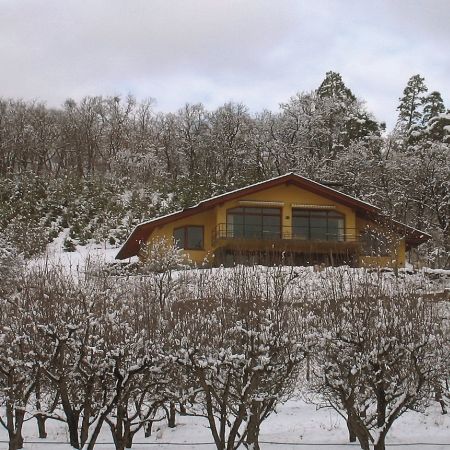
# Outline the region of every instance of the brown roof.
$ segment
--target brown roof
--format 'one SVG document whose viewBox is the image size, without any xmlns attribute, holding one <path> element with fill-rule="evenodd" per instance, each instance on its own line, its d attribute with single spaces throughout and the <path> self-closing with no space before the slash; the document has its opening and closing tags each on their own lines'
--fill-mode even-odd
<svg viewBox="0 0 450 450">
<path fill-rule="evenodd" d="M 338 202 L 353 209 L 358 213 L 367 217 L 381 217 L 393 224 L 400 230 L 405 233 L 406 238 L 410 245 L 416 245 L 429 239 L 431 236 L 425 233 L 405 225 L 382 216 L 381 210 L 377 207 L 319 183 L 293 173 L 287 173 L 287 174 L 254 184 L 223 194 L 201 201 L 197 205 L 163 216 L 147 221 L 137 225 L 124 244 L 117 255 L 115 259 L 125 259 L 139 254 L 142 243 L 146 242 L 151 233 L 155 228 L 179 219 L 187 217 L 207 210 L 226 201 L 232 200 L 253 193 L 283 184 L 292 184 L 309 191 Z"/>
</svg>

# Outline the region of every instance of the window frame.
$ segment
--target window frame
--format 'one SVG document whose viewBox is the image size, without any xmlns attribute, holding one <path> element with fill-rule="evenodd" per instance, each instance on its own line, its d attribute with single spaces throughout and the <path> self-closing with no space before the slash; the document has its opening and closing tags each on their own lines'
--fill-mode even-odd
<svg viewBox="0 0 450 450">
<path fill-rule="evenodd" d="M 292 230 L 302 227 L 294 225 L 294 218 L 304 218 L 308 220 L 308 225 L 306 229 L 307 235 L 306 241 L 314 241 L 337 242 L 345 242 L 346 238 L 345 234 L 346 230 L 346 215 L 334 209 L 324 209 L 292 208 L 292 217 L 291 222 Z M 320 219 L 326 219 L 325 235 L 325 239 L 312 239 L 311 226 L 311 218 Z M 342 239 L 339 239 L 339 227 L 338 230 L 337 239 L 329 239 L 329 219 L 342 219 L 343 223 L 342 232 Z M 304 215 L 298 214 L 297 213 L 302 213 L 303 211 Z"/>
<path fill-rule="evenodd" d="M 280 206 L 242 206 L 238 205 L 233 207 L 226 210 L 226 221 L 227 235 L 230 226 L 231 230 L 234 225 L 228 221 L 228 215 L 240 215 L 244 218 L 242 226 L 245 231 L 245 216 L 256 216 L 261 218 L 261 231 L 263 230 L 264 224 L 263 217 L 275 217 L 279 218 L 279 228 L 278 232 L 273 234 L 279 236 L 278 239 L 282 237 L 283 223 L 282 210 L 284 209 Z M 264 214 L 264 210 L 277 210 L 279 214 L 273 213 Z M 254 210 L 259 209 L 262 211 L 259 213 L 246 212 L 249 210 Z M 240 208 L 243 212 L 231 212 Z"/>
<path fill-rule="evenodd" d="M 172 235 L 174 239 L 176 244 L 175 236 L 175 232 L 179 230 L 183 230 L 184 234 L 183 237 L 184 241 L 184 245 L 179 247 L 180 249 L 187 250 L 204 250 L 205 236 L 204 230 L 204 226 L 202 225 L 185 225 L 183 226 L 177 227 L 173 229 L 173 231 Z M 190 228 L 200 228 L 201 230 L 202 236 L 201 247 L 187 247 L 188 241 L 188 229 Z"/>
</svg>

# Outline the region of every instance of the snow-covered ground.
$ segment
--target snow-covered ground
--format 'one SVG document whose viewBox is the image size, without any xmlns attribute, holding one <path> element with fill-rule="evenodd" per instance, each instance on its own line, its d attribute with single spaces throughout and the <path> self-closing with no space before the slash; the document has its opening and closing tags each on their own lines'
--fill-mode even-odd
<svg viewBox="0 0 450 450">
<path fill-rule="evenodd" d="M 106 243 L 97 244 L 93 243 L 84 246 L 76 245 L 76 251 L 72 252 L 68 252 L 64 251 L 64 240 L 68 234 L 68 229 L 66 229 L 51 243 L 47 247 L 45 255 L 35 260 L 36 263 L 42 263 L 46 260 L 59 264 L 72 270 L 77 271 L 83 268 L 88 260 L 106 263 L 113 262 L 119 250 L 119 247 L 113 247 Z"/>
<path fill-rule="evenodd" d="M 301 448 L 307 450 L 329 450 L 335 448 L 358 448 L 358 445 L 348 443 L 345 421 L 334 411 L 329 409 L 316 410 L 315 406 L 308 404 L 301 400 L 292 400 L 281 406 L 277 414 L 272 414 L 263 424 L 261 430 L 261 447 L 268 450 Z M 387 443 L 397 450 L 448 450 L 450 446 L 450 415 L 441 415 L 438 404 L 432 404 L 424 414 L 410 412 L 399 419 L 394 425 L 388 437 Z M 133 449 L 138 450 L 152 449 L 161 450 L 182 448 L 188 450 L 202 449 L 209 450 L 215 448 L 205 419 L 196 417 L 184 416 L 178 418 L 178 423 L 176 429 L 170 429 L 164 424 L 154 426 L 153 436 L 146 438 L 140 432 L 136 437 Z M 38 443 L 25 444 L 24 448 L 30 450 L 59 449 L 63 450 L 72 448 L 65 443 L 69 437 L 64 424 L 54 421 L 47 421 L 49 435 L 46 440 L 38 440 L 36 423 L 33 419 L 25 424 L 24 433 L 25 440 L 31 442 L 42 441 Z M 112 439 L 108 428 L 104 426 L 97 447 L 103 450 L 114 450 Z M 5 430 L 0 429 L 0 440 L 4 442 L 7 438 Z M 0 449 L 7 449 L 7 443 L 0 443 Z"/>
</svg>

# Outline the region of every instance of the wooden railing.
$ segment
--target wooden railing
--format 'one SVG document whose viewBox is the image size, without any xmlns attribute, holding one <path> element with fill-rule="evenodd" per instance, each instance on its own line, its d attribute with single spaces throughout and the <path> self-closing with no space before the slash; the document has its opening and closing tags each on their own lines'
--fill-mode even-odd
<svg viewBox="0 0 450 450">
<path fill-rule="evenodd" d="M 219 240 L 231 240 L 235 239 L 244 240 L 268 240 L 272 241 L 281 240 L 290 240 L 310 242 L 331 242 L 335 243 L 342 242 L 359 242 L 359 236 L 356 229 L 352 228 L 347 228 L 344 230 L 330 230 L 323 227 L 313 227 L 291 226 L 276 227 L 266 226 L 242 226 L 224 223 L 219 223 L 213 231 L 212 236 L 212 242 L 215 243 Z"/>
</svg>

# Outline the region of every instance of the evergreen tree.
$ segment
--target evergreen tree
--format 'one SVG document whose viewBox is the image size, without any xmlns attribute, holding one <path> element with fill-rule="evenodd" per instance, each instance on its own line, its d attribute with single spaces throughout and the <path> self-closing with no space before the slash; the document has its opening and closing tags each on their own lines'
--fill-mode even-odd
<svg viewBox="0 0 450 450">
<path fill-rule="evenodd" d="M 428 137 L 433 141 L 448 144 L 450 144 L 450 110 L 447 110 L 447 113 L 443 112 L 436 115 L 430 118 L 427 124 L 426 132 Z"/>
<path fill-rule="evenodd" d="M 317 94 L 319 98 L 331 98 L 337 100 L 343 100 L 351 103 L 357 100 L 352 92 L 345 84 L 342 79 L 342 76 L 336 72 L 330 71 L 326 73 L 325 78 L 317 90 Z"/>
<path fill-rule="evenodd" d="M 410 78 L 403 92 L 403 97 L 400 98 L 400 103 L 397 109 L 399 111 L 399 115 L 397 124 L 407 132 L 409 132 L 413 126 L 420 123 L 422 116 L 420 108 L 424 103 L 424 94 L 428 89 L 424 82 L 424 78 L 417 74 Z"/>
<path fill-rule="evenodd" d="M 422 120 L 424 125 L 428 123 L 430 119 L 439 115 L 440 114 L 445 112 L 445 108 L 443 100 L 441 94 L 437 91 L 433 91 L 424 99 L 423 118 Z"/>
<path fill-rule="evenodd" d="M 317 113 L 323 120 L 323 126 L 327 142 L 327 147 L 326 158 L 335 159 L 337 153 L 346 148 L 355 140 L 363 139 L 367 136 L 380 133 L 380 126 L 365 109 L 363 103 L 357 99 L 350 89 L 345 85 L 340 74 L 329 70 L 316 92 L 317 100 L 316 105 Z"/>
</svg>

